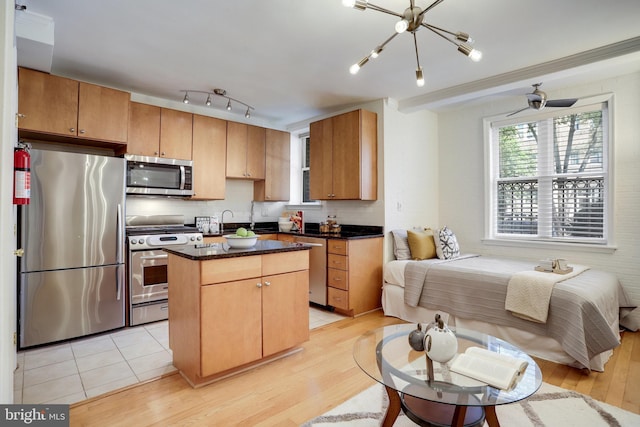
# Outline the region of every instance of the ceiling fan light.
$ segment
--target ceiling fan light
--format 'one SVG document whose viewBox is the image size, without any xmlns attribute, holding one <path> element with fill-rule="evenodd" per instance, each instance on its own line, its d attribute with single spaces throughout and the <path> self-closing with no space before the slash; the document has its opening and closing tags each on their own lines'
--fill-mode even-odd
<svg viewBox="0 0 640 427">
<path fill-rule="evenodd" d="M 188 104 L 189 104 L 190 100 L 189 102 L 188 92 L 186 92 L 184 97 L 183 99 L 183 103 Z"/>
<path fill-rule="evenodd" d="M 232 110 L 231 101 L 232 100 L 228 100 L 228 102 L 226 108 L 229 112 L 230 111 Z"/>
<path fill-rule="evenodd" d="M 421 67 L 416 70 L 416 83 L 418 87 L 423 87 L 425 83 L 424 77 L 423 74 L 422 67 Z"/>
<path fill-rule="evenodd" d="M 408 20 L 404 19 L 403 19 L 395 23 L 395 31 L 400 34 L 401 33 L 405 32 L 408 28 L 409 27 L 409 23 Z"/>
</svg>

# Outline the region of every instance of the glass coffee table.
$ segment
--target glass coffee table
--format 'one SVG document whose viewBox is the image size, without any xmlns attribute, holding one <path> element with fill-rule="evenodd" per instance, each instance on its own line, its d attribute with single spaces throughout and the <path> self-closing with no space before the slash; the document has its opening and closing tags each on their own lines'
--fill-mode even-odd
<svg viewBox="0 0 640 427">
<path fill-rule="evenodd" d="M 383 327 L 366 333 L 357 340 L 354 346 L 354 358 L 359 367 L 369 376 L 384 386 L 389 397 L 389 403 L 382 426 L 392 426 L 401 410 L 413 421 L 422 426 L 481 426 L 485 419 L 490 427 L 499 427 L 495 406 L 513 403 L 529 397 L 538 390 L 542 382 L 542 374 L 534 360 L 521 350 L 505 341 L 492 336 L 473 331 L 450 327 L 458 339 L 458 354 L 471 346 L 481 347 L 495 352 L 509 355 L 528 362 L 528 367 L 515 384 L 508 390 L 499 389 L 449 370 L 450 363 L 433 362 L 434 373 L 433 380 L 428 379 L 426 353 L 412 350 L 408 341 L 408 334 L 416 328 L 416 324 L 404 324 Z"/>
</svg>

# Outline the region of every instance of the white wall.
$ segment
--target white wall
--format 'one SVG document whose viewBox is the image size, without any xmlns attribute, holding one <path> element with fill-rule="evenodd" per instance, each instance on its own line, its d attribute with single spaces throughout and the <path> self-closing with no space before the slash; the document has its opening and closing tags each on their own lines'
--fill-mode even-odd
<svg viewBox="0 0 640 427">
<path fill-rule="evenodd" d="M 534 260 L 550 257 L 565 258 L 576 263 L 582 264 L 616 273 L 625 288 L 636 304 L 640 304 L 640 246 L 637 241 L 640 230 L 637 218 L 640 207 L 640 135 L 637 131 L 637 125 L 640 114 L 640 72 L 574 87 L 569 87 L 553 92 L 553 98 L 583 97 L 610 92 L 614 94 L 613 106 L 614 110 L 613 140 L 614 156 L 614 243 L 616 250 L 612 253 L 575 250 L 557 246 L 550 249 L 535 249 L 522 247 L 486 245 L 482 241 L 484 234 L 484 211 L 483 118 L 516 110 L 521 103 L 521 99 L 510 105 L 491 102 L 439 115 L 440 163 L 440 180 L 439 211 L 440 219 L 454 230 L 460 242 L 463 252 L 469 252 Z M 632 325 L 635 329 L 640 325 L 640 310 L 635 311 Z"/>
<path fill-rule="evenodd" d="M 385 144 L 382 150 L 384 159 L 385 229 L 386 233 L 385 244 L 385 263 L 393 258 L 392 251 L 393 247 L 389 232 L 395 229 L 425 226 L 435 228 L 439 226 L 438 201 L 438 189 L 439 185 L 438 174 L 438 118 L 436 114 L 428 111 L 420 111 L 409 114 L 400 113 L 390 101 L 384 115 L 384 134 Z"/>
<path fill-rule="evenodd" d="M 0 264 L 1 275 L 0 280 L 0 404 L 13 404 L 13 373 L 15 366 L 16 347 L 13 342 L 13 338 L 16 327 L 16 260 L 14 253 L 16 239 L 14 233 L 15 219 L 15 209 L 11 203 L 13 192 L 13 149 L 17 136 L 17 130 L 15 126 L 16 86 L 16 51 L 14 41 L 14 3 L 6 1 L 0 7 L 0 52 L 2 66 L 0 70 L 0 197 Z"/>
</svg>

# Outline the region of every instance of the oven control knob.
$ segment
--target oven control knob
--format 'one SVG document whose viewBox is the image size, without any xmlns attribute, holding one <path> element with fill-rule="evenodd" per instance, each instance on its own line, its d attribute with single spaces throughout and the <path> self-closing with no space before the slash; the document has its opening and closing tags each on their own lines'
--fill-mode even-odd
<svg viewBox="0 0 640 427">
<path fill-rule="evenodd" d="M 193 236 L 191 236 L 190 239 L 191 241 L 195 241 L 195 237 Z"/>
<path fill-rule="evenodd" d="M 133 239 L 129 242 L 133 245 L 134 245 L 138 242 L 134 239 Z"/>
<path fill-rule="evenodd" d="M 144 243 L 144 239 L 139 239 L 138 242 L 139 244 L 143 244 Z"/>
<path fill-rule="evenodd" d="M 196 240 L 201 241 L 202 240 L 202 236 L 197 236 Z"/>
</svg>

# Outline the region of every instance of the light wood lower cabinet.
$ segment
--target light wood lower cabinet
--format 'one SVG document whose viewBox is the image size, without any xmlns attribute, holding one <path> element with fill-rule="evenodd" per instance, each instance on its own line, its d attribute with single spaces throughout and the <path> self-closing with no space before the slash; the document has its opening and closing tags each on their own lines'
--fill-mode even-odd
<svg viewBox="0 0 640 427">
<path fill-rule="evenodd" d="M 382 238 L 369 238 L 347 240 L 327 239 L 327 270 L 328 304 L 338 311 L 351 316 L 355 316 L 381 307 L 382 273 Z"/>
<path fill-rule="evenodd" d="M 309 302 L 308 298 L 309 282 L 309 252 L 304 250 L 298 251 L 200 261 L 196 261 L 169 254 L 168 274 L 169 286 L 169 343 L 174 356 L 174 365 L 193 386 L 202 385 L 234 371 L 284 355 L 290 350 L 309 339 Z"/>
</svg>

